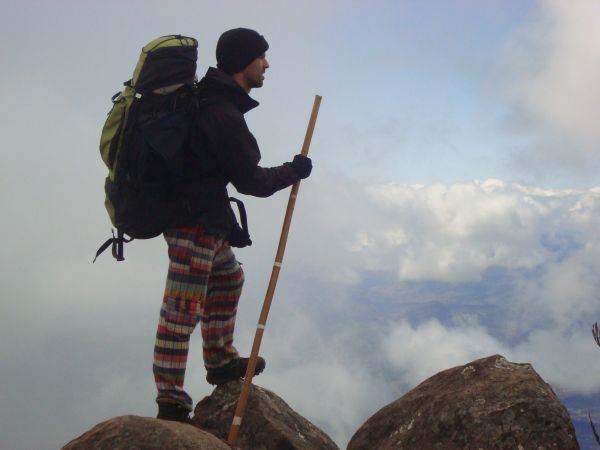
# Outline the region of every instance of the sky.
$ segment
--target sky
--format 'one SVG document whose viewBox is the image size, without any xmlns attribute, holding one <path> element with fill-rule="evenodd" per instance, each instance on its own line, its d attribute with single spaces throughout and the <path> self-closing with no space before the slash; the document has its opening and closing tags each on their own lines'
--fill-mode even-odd
<svg viewBox="0 0 600 450">
<path fill-rule="evenodd" d="M 262 166 L 276 166 L 300 151 L 315 94 L 323 97 L 311 148 L 314 173 L 301 184 L 284 261 L 261 350 L 268 368 L 254 383 L 271 390 L 331 436 L 342 448 L 367 417 L 438 371 L 497 353 L 515 362 L 529 362 L 559 393 L 590 396 L 600 394 L 600 350 L 591 338 L 591 325 L 600 318 L 600 264 L 600 129 L 595 122 L 600 115 L 600 30 L 598 1 L 521 0 L 275 1 L 66 1 L 0 0 L 0 83 L 1 189 L 3 250 L 0 257 L 0 380 L 0 450 L 59 448 L 103 420 L 123 414 L 155 416 L 152 351 L 167 267 L 166 246 L 162 238 L 133 242 L 126 250 L 126 262 L 117 263 L 106 254 L 92 266 L 94 252 L 111 231 L 103 205 L 105 168 L 98 154 L 99 135 L 114 93 L 130 78 L 142 46 L 156 37 L 177 32 L 199 39 L 198 76 L 215 63 L 214 49 L 221 31 L 240 26 L 256 29 L 270 42 L 265 85 L 250 94 L 261 104 L 245 117 L 262 150 Z M 247 274 L 238 314 L 235 345 L 248 354 L 271 270 L 288 196 L 285 190 L 267 199 L 245 198 L 253 246 L 235 251 Z M 193 336 L 185 387 L 197 402 L 212 391 L 204 378 L 199 335 Z"/>
</svg>

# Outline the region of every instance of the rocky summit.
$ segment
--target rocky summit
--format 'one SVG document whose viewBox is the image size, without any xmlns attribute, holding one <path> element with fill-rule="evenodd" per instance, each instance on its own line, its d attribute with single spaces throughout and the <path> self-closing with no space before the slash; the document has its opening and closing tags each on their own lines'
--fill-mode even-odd
<svg viewBox="0 0 600 450">
<path fill-rule="evenodd" d="M 529 364 L 518 364 L 510 362 L 499 354 L 474 361 L 465 365 L 449 369 L 432 376 L 394 402 L 384 407 L 370 418 L 354 435 L 348 445 L 347 450 L 428 449 L 461 450 L 500 449 L 523 450 L 527 449 L 562 450 L 579 449 L 575 435 L 575 431 L 566 409 L 560 402 L 550 386 L 541 378 Z"/>
<path fill-rule="evenodd" d="M 272 392 L 263 388 L 253 385 L 250 394 L 247 406 L 236 445 L 242 450 L 338 450 L 337 445 L 322 431 L 306 419 L 290 408 L 282 399 Z M 215 389 L 211 395 L 206 397 L 196 405 L 193 421 L 199 427 L 225 440 L 229 431 L 240 394 L 243 381 L 233 381 Z"/>
<path fill-rule="evenodd" d="M 443 371 L 426 380 L 397 400 L 378 411 L 355 433 L 346 450 L 530 450 L 566 450 L 579 449 L 574 428 L 567 411 L 550 387 L 529 364 L 515 364 L 498 354 Z M 230 448 L 225 442 L 228 435 L 243 383 L 238 379 L 217 388 L 196 405 L 192 425 L 134 416 L 120 416 L 101 423 L 66 445 L 62 450 L 171 450 L 226 450 Z M 254 385 L 251 391 L 235 450 L 339 450 L 335 443 L 321 430 L 293 410 L 273 392 Z"/>
</svg>

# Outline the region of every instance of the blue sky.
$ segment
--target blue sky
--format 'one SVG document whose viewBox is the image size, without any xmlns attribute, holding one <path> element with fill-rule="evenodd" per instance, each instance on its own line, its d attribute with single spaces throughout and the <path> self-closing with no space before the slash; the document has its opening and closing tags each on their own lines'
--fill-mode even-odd
<svg viewBox="0 0 600 450">
<path fill-rule="evenodd" d="M 151 354 L 167 264 L 163 239 L 131 244 L 125 264 L 106 257 L 91 265 L 92 254 L 111 229 L 103 205 L 105 169 L 98 154 L 99 134 L 113 95 L 130 76 L 143 44 L 169 32 L 192 35 L 199 40 L 199 76 L 214 62 L 214 48 L 220 32 L 241 25 L 259 30 L 270 43 L 265 87 L 251 93 L 262 104 L 245 117 L 262 149 L 264 166 L 279 165 L 300 150 L 315 93 L 324 96 L 311 150 L 315 172 L 301 186 L 284 265 L 263 345 L 269 368 L 255 382 L 274 391 L 343 446 L 367 417 L 437 371 L 497 352 L 516 362 L 530 362 L 558 391 L 588 396 L 600 393 L 598 349 L 591 338 L 590 325 L 600 317 L 599 289 L 600 133 L 595 122 L 600 113 L 600 38 L 596 21 L 600 7 L 596 1 L 562 2 L 557 0 L 252 2 L 156 1 L 0 1 L 0 95 L 2 233 L 5 238 L 0 264 L 2 329 L 0 379 L 5 380 L 0 391 L 0 447 L 31 450 L 59 447 L 106 418 L 122 414 L 155 415 Z M 284 191 L 268 199 L 245 198 L 254 246 L 236 252 L 247 273 L 238 317 L 237 346 L 248 353 L 272 264 L 287 199 Z M 207 393 L 197 335 L 193 342 L 186 385 L 197 402 Z"/>
</svg>

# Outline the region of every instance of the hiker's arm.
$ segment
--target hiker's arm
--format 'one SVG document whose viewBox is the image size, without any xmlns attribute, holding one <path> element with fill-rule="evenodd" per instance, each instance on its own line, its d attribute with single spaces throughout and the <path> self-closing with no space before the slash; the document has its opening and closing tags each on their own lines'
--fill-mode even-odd
<svg viewBox="0 0 600 450">
<path fill-rule="evenodd" d="M 291 162 L 285 163 L 279 166 L 267 168 L 258 165 L 261 157 L 258 145 L 254 137 L 248 129 L 244 121 L 237 121 L 227 126 L 227 134 L 223 136 L 223 140 L 227 142 L 226 148 L 229 162 L 224 165 L 228 170 L 228 177 L 238 192 L 259 197 L 267 197 L 278 191 L 291 185 L 301 178 Z"/>
</svg>

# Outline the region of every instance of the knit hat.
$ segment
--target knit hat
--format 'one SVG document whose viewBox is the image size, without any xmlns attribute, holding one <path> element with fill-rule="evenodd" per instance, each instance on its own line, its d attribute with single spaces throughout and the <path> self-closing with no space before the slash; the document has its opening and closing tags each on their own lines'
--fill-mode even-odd
<svg viewBox="0 0 600 450">
<path fill-rule="evenodd" d="M 255 59 L 265 53 L 269 47 L 268 43 L 262 35 L 253 30 L 245 28 L 236 28 L 224 32 L 220 37 L 217 44 L 216 51 L 217 67 L 230 75 L 241 71 L 251 63 Z"/>
</svg>

